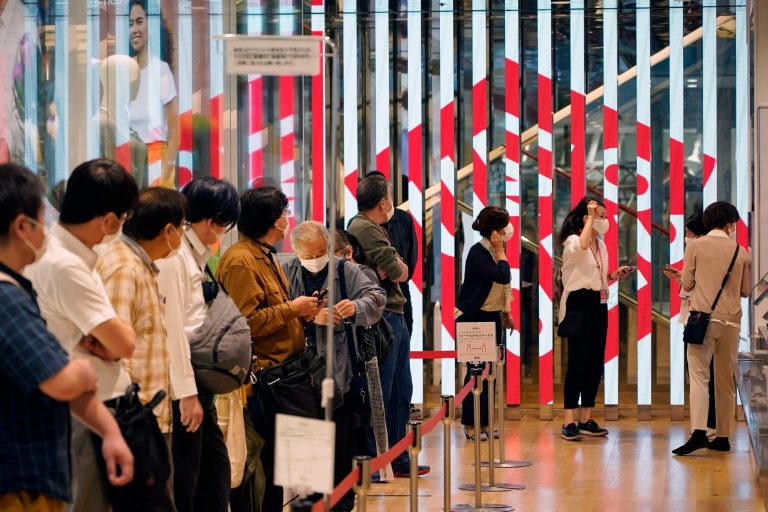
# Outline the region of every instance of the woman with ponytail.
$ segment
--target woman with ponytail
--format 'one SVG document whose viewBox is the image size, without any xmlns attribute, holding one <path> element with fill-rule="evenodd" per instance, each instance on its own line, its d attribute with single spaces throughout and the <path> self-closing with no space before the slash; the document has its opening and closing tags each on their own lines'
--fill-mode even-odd
<svg viewBox="0 0 768 512">
<path fill-rule="evenodd" d="M 471 227 L 482 235 L 482 239 L 470 248 L 465 266 L 464 278 L 460 291 L 455 314 L 456 322 L 493 322 L 496 326 L 496 339 L 498 345 L 504 345 L 503 336 L 503 329 L 515 329 L 510 313 L 511 289 L 510 285 L 511 273 L 503 244 L 510 239 L 514 231 L 509 221 L 509 213 L 501 207 L 485 207 Z M 474 432 L 474 413 L 473 400 L 470 394 L 462 403 L 462 421 L 466 438 L 472 440 L 479 433 Z M 480 415 L 483 432 L 479 434 L 483 440 L 487 439 L 488 414 L 487 405 L 487 380 L 483 384 Z M 470 380 L 469 372 L 465 378 L 465 384 Z"/>
<path fill-rule="evenodd" d="M 560 243 L 564 245 L 562 272 L 562 294 L 559 311 L 558 335 L 568 339 L 568 359 L 564 390 L 564 423 L 561 434 L 564 440 L 577 441 L 584 435 L 601 437 L 608 434 L 607 430 L 599 426 L 590 416 L 604 369 L 604 356 L 607 333 L 607 304 L 609 282 L 625 278 L 633 271 L 633 267 L 623 266 L 613 271 L 608 272 L 608 254 L 606 246 L 601 238 L 609 229 L 605 205 L 585 196 L 567 216 L 558 235 Z M 574 410 L 579 407 L 579 400 L 581 408 L 580 420 L 577 424 L 574 420 Z"/>
</svg>

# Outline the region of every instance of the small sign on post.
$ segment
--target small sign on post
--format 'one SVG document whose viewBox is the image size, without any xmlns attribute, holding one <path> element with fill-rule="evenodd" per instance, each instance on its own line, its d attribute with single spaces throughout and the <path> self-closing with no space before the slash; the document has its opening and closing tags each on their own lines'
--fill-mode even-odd
<svg viewBox="0 0 768 512">
<path fill-rule="evenodd" d="M 323 41 L 321 37 L 305 36 L 229 36 L 225 38 L 226 70 L 228 74 L 256 74 L 270 76 L 314 76 L 320 73 L 320 60 Z"/>
<path fill-rule="evenodd" d="M 335 423 L 314 419 L 277 413 L 275 429 L 275 485 L 289 487 L 298 490 L 321 493 L 330 495 L 333 491 Z"/>
<path fill-rule="evenodd" d="M 493 322 L 458 322 L 456 325 L 457 347 L 457 361 L 460 363 L 475 363 L 493 361 L 497 361 L 496 336 L 496 324 Z"/>
</svg>

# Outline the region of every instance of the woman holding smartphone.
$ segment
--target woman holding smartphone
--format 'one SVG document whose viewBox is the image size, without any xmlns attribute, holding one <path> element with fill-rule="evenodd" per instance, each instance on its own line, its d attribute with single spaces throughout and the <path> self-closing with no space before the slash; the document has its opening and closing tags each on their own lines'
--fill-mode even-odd
<svg viewBox="0 0 768 512">
<path fill-rule="evenodd" d="M 610 282 L 627 277 L 635 268 L 626 265 L 612 271 L 608 271 L 608 254 L 606 246 L 601 237 L 610 229 L 605 206 L 596 200 L 585 196 L 565 218 L 559 234 L 559 242 L 564 245 L 563 255 L 562 278 L 563 293 L 561 298 L 558 334 L 568 339 L 568 359 L 564 390 L 564 423 L 561 434 L 562 438 L 569 441 L 579 441 L 583 435 L 599 437 L 608 435 L 608 431 L 592 419 L 591 413 L 604 369 L 604 357 L 607 332 L 607 312 L 608 290 Z M 574 410 L 579 407 L 579 399 L 581 408 L 578 425 L 574 419 Z"/>
</svg>

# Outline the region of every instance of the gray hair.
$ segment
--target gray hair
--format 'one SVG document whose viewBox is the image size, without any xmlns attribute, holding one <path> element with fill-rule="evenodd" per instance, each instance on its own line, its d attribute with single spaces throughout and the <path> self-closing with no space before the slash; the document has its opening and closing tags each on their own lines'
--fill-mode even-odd
<svg viewBox="0 0 768 512">
<path fill-rule="evenodd" d="M 322 236 L 324 238 L 326 246 L 330 248 L 330 234 L 327 228 L 322 224 L 316 221 L 308 220 L 297 225 L 290 233 L 291 244 L 295 247 L 303 246 L 308 243 L 315 240 L 317 236 Z"/>
</svg>

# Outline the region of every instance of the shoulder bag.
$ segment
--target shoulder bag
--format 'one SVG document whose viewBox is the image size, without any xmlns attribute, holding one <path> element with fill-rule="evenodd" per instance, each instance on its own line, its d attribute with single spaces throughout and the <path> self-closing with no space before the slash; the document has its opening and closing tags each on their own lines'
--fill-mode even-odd
<svg viewBox="0 0 768 512">
<path fill-rule="evenodd" d="M 719 290 L 709 312 L 705 312 L 691 311 L 684 329 L 683 339 L 686 344 L 699 345 L 703 344 L 711 317 L 718 303 L 724 289 L 729 279 L 737 258 L 740 247 L 737 245 L 732 258 Z"/>
<path fill-rule="evenodd" d="M 355 327 L 350 319 L 344 319 L 343 323 L 345 331 L 345 337 L 348 349 L 352 372 L 352 377 L 347 397 L 350 401 L 349 405 L 353 412 L 359 414 L 365 414 L 370 412 L 370 398 L 367 381 L 356 347 Z M 344 268 L 346 260 L 341 259 L 338 265 L 338 269 L 340 296 L 342 300 L 348 299 L 345 279 Z"/>
</svg>

